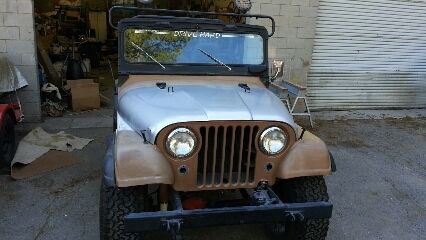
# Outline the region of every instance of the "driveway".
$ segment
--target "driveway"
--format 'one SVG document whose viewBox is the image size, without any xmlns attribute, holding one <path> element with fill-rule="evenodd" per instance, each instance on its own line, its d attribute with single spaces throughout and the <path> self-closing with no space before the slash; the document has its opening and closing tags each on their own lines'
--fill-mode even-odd
<svg viewBox="0 0 426 240">
<path fill-rule="evenodd" d="M 329 240 L 354 239 L 423 239 L 426 234 L 426 118 L 405 118 L 398 120 L 368 120 L 318 121 L 315 132 L 326 141 L 335 157 L 338 171 L 333 176 L 327 177 L 328 186 L 331 199 L 335 205 L 328 236 Z M 75 153 L 80 159 L 79 164 L 24 181 L 13 181 L 6 175 L 0 176 L 0 239 L 99 239 L 98 230 L 98 207 L 99 189 L 106 138 L 111 132 L 111 128 L 91 128 L 90 121 L 96 122 L 95 126 L 105 126 L 95 119 L 85 121 L 84 128 L 72 127 L 72 124 L 66 125 L 63 120 L 50 120 L 43 125 L 48 131 L 63 126 L 71 127 L 66 132 L 82 137 L 96 139 L 84 149 Z M 192 230 L 185 232 L 187 239 L 266 239 L 262 226 L 239 226 Z M 165 235 L 150 234 L 147 239 L 167 239 Z"/>
</svg>

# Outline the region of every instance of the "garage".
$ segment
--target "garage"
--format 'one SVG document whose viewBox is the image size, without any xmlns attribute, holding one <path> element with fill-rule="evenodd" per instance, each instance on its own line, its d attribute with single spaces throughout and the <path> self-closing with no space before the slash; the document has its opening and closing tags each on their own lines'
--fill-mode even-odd
<svg viewBox="0 0 426 240">
<path fill-rule="evenodd" d="M 426 48 L 424 44 L 426 40 L 426 28 L 425 24 L 426 1 L 384 0 L 343 1 L 331 0 L 324 0 L 319 3 L 315 42 L 312 59 L 312 64 L 308 76 L 308 86 L 311 107 L 315 109 L 331 109 L 335 110 L 354 109 L 405 108 L 420 108 L 426 106 L 425 88 L 426 84 Z"/>
</svg>

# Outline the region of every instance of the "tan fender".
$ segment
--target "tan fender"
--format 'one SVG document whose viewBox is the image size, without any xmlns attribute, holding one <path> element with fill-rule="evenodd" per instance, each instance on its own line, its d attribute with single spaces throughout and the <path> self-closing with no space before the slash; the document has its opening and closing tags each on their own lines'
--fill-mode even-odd
<svg viewBox="0 0 426 240">
<path fill-rule="evenodd" d="M 290 150 L 288 154 L 285 158 L 281 163 L 277 171 L 277 178 L 283 179 L 287 179 L 306 176 L 325 176 L 331 174 L 331 162 L 330 155 L 328 149 L 326 145 L 321 139 L 309 132 L 305 132 L 305 133 L 302 139 L 297 141 Z"/>
<path fill-rule="evenodd" d="M 155 145 L 148 144 L 144 143 L 143 138 L 133 131 L 119 131 L 116 135 L 115 160 L 115 169 L 116 183 L 118 187 L 126 187 L 151 184 L 174 184 L 174 176 L 171 167 L 169 163 Z"/>
</svg>

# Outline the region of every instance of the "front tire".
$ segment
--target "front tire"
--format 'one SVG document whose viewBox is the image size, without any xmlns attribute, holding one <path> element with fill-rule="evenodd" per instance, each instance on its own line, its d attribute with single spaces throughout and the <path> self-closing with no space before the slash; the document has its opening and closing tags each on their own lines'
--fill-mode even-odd
<svg viewBox="0 0 426 240">
<path fill-rule="evenodd" d="M 143 212 L 144 210 L 144 196 L 145 194 L 144 187 L 131 187 L 127 188 L 109 187 L 102 183 L 100 198 L 100 209 L 99 213 L 100 221 L 100 240 L 131 240 L 142 239 L 139 233 L 126 233 L 124 229 L 124 218 L 128 213 Z"/>
<path fill-rule="evenodd" d="M 279 179 L 274 185 L 273 188 L 274 192 L 278 195 L 283 202 L 288 203 L 299 203 L 317 201 L 328 201 L 329 198 L 325 181 L 323 177 L 301 177 L 292 179 L 284 180 Z M 271 230 L 274 236 L 279 236 L 283 239 L 308 240 L 325 240 L 327 235 L 329 223 L 329 219 L 309 219 L 302 222 L 297 222 L 293 223 L 289 222 L 285 224 L 285 228 L 280 227 L 279 224 L 275 225 Z M 284 229 L 284 233 L 280 231 Z"/>
<path fill-rule="evenodd" d="M 7 114 L 5 115 L 4 121 L 1 128 L 0 129 L 0 165 L 3 167 L 10 167 L 16 151 L 16 140 L 15 133 L 14 122 L 11 117 Z"/>
</svg>

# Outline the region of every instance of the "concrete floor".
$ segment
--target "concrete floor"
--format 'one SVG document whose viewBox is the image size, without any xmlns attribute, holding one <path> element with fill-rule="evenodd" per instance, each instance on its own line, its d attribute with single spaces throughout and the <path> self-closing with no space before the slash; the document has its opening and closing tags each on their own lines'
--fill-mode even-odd
<svg viewBox="0 0 426 240">
<path fill-rule="evenodd" d="M 336 159 L 338 172 L 327 179 L 330 196 L 335 206 L 328 236 L 329 240 L 354 239 L 424 239 L 426 230 L 426 118 L 404 118 L 404 119 L 327 121 L 318 121 L 315 132 L 327 142 Z M 65 131 L 81 137 L 96 138 L 84 150 L 75 152 L 81 161 L 76 165 L 24 181 L 13 181 L 6 175 L 0 176 L 0 239 L 98 239 L 98 200 L 101 171 L 106 138 L 110 133 L 108 113 L 102 114 L 95 112 L 87 115 L 46 121 L 42 126 L 46 129 L 52 131 L 63 128 L 69 128 Z M 185 232 L 188 239 L 266 239 L 262 226 L 238 226 L 193 230 Z M 167 239 L 164 235 L 150 234 L 147 239 Z M 105 116 L 100 121 L 93 116 Z M 105 128 L 92 128 L 96 125 Z M 82 121 L 86 124 L 76 124 Z"/>
</svg>

